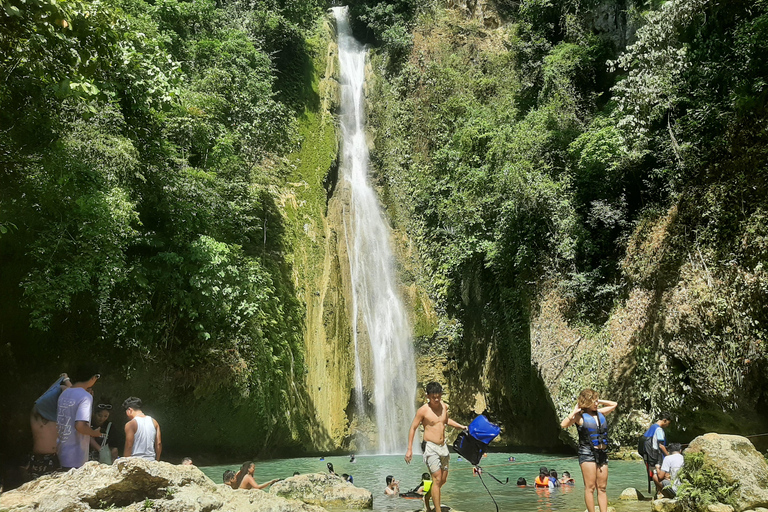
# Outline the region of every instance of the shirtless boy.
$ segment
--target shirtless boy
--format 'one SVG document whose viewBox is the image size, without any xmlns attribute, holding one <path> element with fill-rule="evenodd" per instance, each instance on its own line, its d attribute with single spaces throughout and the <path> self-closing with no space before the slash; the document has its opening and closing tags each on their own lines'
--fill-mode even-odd
<svg viewBox="0 0 768 512">
<path fill-rule="evenodd" d="M 410 464 L 412 457 L 412 445 L 416 431 L 420 424 L 424 427 L 424 448 L 423 458 L 432 476 L 432 485 L 429 493 L 425 494 L 424 499 L 427 512 L 433 511 L 429 506 L 429 499 L 431 495 L 435 511 L 441 511 L 441 488 L 447 480 L 450 456 L 445 440 L 445 427 L 448 425 L 464 431 L 467 427 L 449 418 L 447 405 L 441 401 L 443 391 L 441 385 L 435 382 L 430 382 L 426 387 L 426 392 L 428 403 L 418 409 L 409 431 L 408 447 L 405 456 L 406 463 Z"/>
</svg>

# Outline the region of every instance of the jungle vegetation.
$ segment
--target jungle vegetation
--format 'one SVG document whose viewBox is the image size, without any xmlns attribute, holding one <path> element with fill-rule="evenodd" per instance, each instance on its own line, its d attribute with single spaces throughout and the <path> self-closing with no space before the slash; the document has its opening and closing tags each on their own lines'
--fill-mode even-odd
<svg viewBox="0 0 768 512">
<path fill-rule="evenodd" d="M 176 408 L 176 423 L 212 417 L 199 426 L 211 442 L 223 433 L 223 422 L 241 422 L 241 436 L 266 439 L 274 434 L 284 446 L 306 441 L 305 416 L 296 413 L 302 398 L 293 392 L 294 381 L 303 379 L 302 314 L 285 258 L 283 217 L 276 204 L 277 188 L 289 174 L 286 156 L 300 145 L 299 120 L 305 109 L 317 108 L 311 85 L 311 57 L 322 11 L 319 2 L 300 0 L 213 1 L 141 0 L 3 0 L 0 15 L 0 291 L 3 297 L 1 367 L 7 383 L 40 379 L 39 387 L 79 359 L 97 360 L 113 383 L 134 378 L 134 389 L 153 382 L 166 391 L 148 402 Z M 216 440 L 218 451 L 228 447 L 227 437 Z"/>
<path fill-rule="evenodd" d="M 479 2 L 483 8 L 444 9 L 441 2 L 357 2 L 359 33 L 377 45 L 374 61 L 379 78 L 372 94 L 371 121 L 376 141 L 372 161 L 394 220 L 415 240 L 424 270 L 420 279 L 447 319 L 428 345 L 443 343 L 450 357 L 464 361 L 485 357 L 487 344 L 493 345 L 495 410 L 531 410 L 542 397 L 530 369 L 531 318 L 538 313 L 542 294 L 554 290 L 564 304 L 559 314 L 610 351 L 604 327 L 618 307 L 627 303 L 633 290 L 644 289 L 653 298 L 650 310 L 672 309 L 684 317 L 674 334 L 662 315 L 652 316 L 649 328 L 635 339 L 631 384 L 596 372 L 597 365 L 569 364 L 559 385 L 574 388 L 551 399 L 561 415 L 568 411 L 579 385 L 595 385 L 621 396 L 623 409 L 653 412 L 671 408 L 681 415 L 704 409 L 727 417 L 765 403 L 768 276 L 764 269 L 766 261 L 768 150 L 767 113 L 768 91 L 768 2 L 687 0 L 661 2 L 532 0 Z M 696 269 L 698 282 L 682 275 L 684 264 Z M 617 429 L 617 440 L 631 441 L 634 432 Z M 688 428 L 716 425 L 689 417 Z M 471 367 L 455 381 L 471 381 Z M 728 428 L 740 428 L 731 418 Z"/>
<path fill-rule="evenodd" d="M 673 407 L 765 405 L 768 257 L 768 1 L 493 0 L 483 3 L 500 21 L 496 28 L 436 0 L 353 0 L 351 9 L 359 36 L 371 45 L 375 76 L 369 119 L 376 138 L 372 164 L 394 223 L 409 233 L 423 266 L 418 279 L 438 306 L 442 325 L 429 343 L 470 362 L 478 338 L 494 343 L 500 399 L 537 400 L 542 392 L 531 393 L 530 322 L 543 286 L 553 287 L 567 300 L 564 314 L 573 322 L 598 331 L 637 285 L 661 294 L 679 277 L 681 263 L 695 259 L 706 279 L 688 304 L 703 320 L 684 341 L 652 337 L 638 348 L 638 360 L 653 372 L 659 355 L 677 342 L 663 385 L 634 395 L 638 407 L 656 411 L 674 395 Z M 83 357 L 97 357 L 123 376 L 162 381 L 179 422 L 226 413 L 266 445 L 312 445 L 307 429 L 312 414 L 303 403 L 302 305 L 294 288 L 279 190 L 292 173 L 286 157 L 302 143 L 301 119 L 318 101 L 312 87 L 314 44 L 327 2 L 316 0 L 4 0 L 0 6 L 0 336 L 0 367 L 6 387 Z M 230 447 L 223 421 L 211 423 L 207 438 Z M 599 28 L 594 12 L 615 13 L 614 31 Z M 670 218 L 663 242 L 653 246 L 655 229 Z M 21 394 L 19 404 L 35 399 Z"/>
</svg>

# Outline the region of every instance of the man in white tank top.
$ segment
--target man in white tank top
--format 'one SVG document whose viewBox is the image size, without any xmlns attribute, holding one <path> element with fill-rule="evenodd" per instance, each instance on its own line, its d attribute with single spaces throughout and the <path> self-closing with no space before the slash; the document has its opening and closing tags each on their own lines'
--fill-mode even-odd
<svg viewBox="0 0 768 512">
<path fill-rule="evenodd" d="M 129 421 L 125 424 L 125 447 L 123 455 L 127 457 L 131 456 L 140 457 L 149 460 L 160 460 L 160 457 L 162 448 L 160 427 L 156 420 L 144 414 L 141 409 L 142 405 L 141 399 L 134 397 L 130 397 L 122 403 Z"/>
</svg>

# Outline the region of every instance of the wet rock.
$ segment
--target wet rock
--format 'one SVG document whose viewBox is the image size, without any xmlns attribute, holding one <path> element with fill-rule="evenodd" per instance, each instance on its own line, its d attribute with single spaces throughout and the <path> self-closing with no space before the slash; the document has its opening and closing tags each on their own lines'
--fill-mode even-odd
<svg viewBox="0 0 768 512">
<path fill-rule="evenodd" d="M 740 436 L 709 433 L 694 439 L 686 450 L 685 454 L 697 452 L 703 453 L 708 462 L 718 468 L 729 483 L 739 482 L 739 486 L 734 493 L 734 508 L 737 512 L 768 506 L 768 464 L 763 456 L 758 452 L 747 438 Z"/>
<path fill-rule="evenodd" d="M 626 488 L 621 494 L 619 498 L 620 500 L 631 501 L 636 501 L 645 499 L 643 495 L 635 488 Z"/>
<path fill-rule="evenodd" d="M 270 493 L 285 498 L 297 499 L 305 503 L 330 507 L 353 509 L 372 509 L 373 501 L 372 493 L 365 489 L 359 488 L 337 476 L 324 473 L 315 473 L 295 476 L 273 484 L 270 489 Z"/>
<path fill-rule="evenodd" d="M 0 495 L 0 510 L 18 512 L 83 512 L 108 509 L 116 511 L 150 507 L 153 512 L 242 512 L 269 511 L 292 512 L 323 512 L 322 508 L 270 495 L 261 491 L 236 491 L 224 485 L 216 485 L 195 466 L 184 466 L 133 458 L 124 458 L 111 465 L 105 465 L 94 462 L 86 463 L 83 467 L 64 473 L 43 476 L 15 490 Z"/>
<path fill-rule="evenodd" d="M 652 501 L 652 508 L 653 512 L 683 512 L 683 506 L 675 499 L 662 498 Z"/>
</svg>

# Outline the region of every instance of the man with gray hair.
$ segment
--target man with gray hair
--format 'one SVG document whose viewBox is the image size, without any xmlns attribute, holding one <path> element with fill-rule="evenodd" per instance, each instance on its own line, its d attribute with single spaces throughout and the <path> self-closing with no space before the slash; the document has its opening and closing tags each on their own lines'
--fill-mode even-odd
<svg viewBox="0 0 768 512">
<path fill-rule="evenodd" d="M 122 403 L 129 421 L 125 424 L 125 433 L 126 439 L 124 452 L 124 456 L 128 457 L 130 456 L 139 457 L 149 460 L 160 460 L 160 457 L 162 448 L 160 428 L 158 422 L 151 417 L 144 414 L 141 409 L 142 405 L 141 399 L 134 397 L 130 397 Z"/>
</svg>

